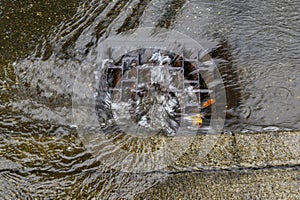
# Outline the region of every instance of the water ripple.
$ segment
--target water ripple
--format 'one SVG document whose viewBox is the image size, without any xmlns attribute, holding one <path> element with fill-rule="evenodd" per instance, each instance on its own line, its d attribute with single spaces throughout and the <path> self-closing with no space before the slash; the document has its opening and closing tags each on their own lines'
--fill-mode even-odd
<svg viewBox="0 0 300 200">
<path fill-rule="evenodd" d="M 56 27 L 38 43 L 34 52 L 28 57 L 1 71 L 0 128 L 0 199 L 37 199 L 41 198 L 60 199 L 75 197 L 79 199 L 131 199 L 136 194 L 152 187 L 169 176 L 162 173 L 122 173 L 107 167 L 102 161 L 119 152 L 111 143 L 118 144 L 121 148 L 144 155 L 148 154 L 150 149 L 163 145 L 165 141 L 161 140 L 154 145 L 150 142 L 116 134 L 107 137 L 105 141 L 98 142 L 96 147 L 108 151 L 95 159 L 81 142 L 73 126 L 71 109 L 74 80 L 79 69 L 84 67 L 91 68 L 98 64 L 97 55 L 99 42 L 109 36 L 142 26 L 154 26 L 171 28 L 182 32 L 201 42 L 204 38 L 220 44 L 221 48 L 213 53 L 228 61 L 220 66 L 225 83 L 229 89 L 227 95 L 232 107 L 227 113 L 238 119 L 231 124 L 235 128 L 242 125 L 243 131 L 268 131 L 294 129 L 299 129 L 300 125 L 299 103 L 300 95 L 299 65 L 300 45 L 300 5 L 297 0 L 285 1 L 271 1 L 222 0 L 217 2 L 208 0 L 199 1 L 195 0 L 186 1 L 136 0 L 124 1 L 88 0 L 82 2 L 74 16 Z M 142 156 L 141 161 L 136 157 L 131 158 L 132 165 L 138 166 L 138 162 L 153 158 Z"/>
</svg>

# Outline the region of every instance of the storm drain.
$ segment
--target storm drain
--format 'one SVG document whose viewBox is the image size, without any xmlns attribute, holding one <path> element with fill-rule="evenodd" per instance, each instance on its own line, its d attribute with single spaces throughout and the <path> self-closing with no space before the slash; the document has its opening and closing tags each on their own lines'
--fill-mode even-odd
<svg viewBox="0 0 300 200">
<path fill-rule="evenodd" d="M 85 63 L 78 73 L 74 87 L 72 102 L 74 120 L 77 126 L 78 133 L 84 145 L 94 156 L 98 161 L 111 168 L 124 172 L 153 172 L 173 165 L 190 147 L 192 143 L 197 142 L 197 159 L 203 157 L 208 154 L 218 140 L 224 124 L 226 99 L 224 87 L 220 74 L 209 53 L 214 48 L 206 41 L 202 41 L 201 44 L 185 35 L 174 31 L 149 28 L 141 28 L 129 33 L 112 36 L 100 42 L 97 48 L 97 57 L 94 64 Z M 205 137 L 196 136 L 203 133 Z"/>
<path fill-rule="evenodd" d="M 111 104 L 112 118 L 121 130 L 134 135 L 147 135 L 158 134 L 175 135 L 180 126 L 184 124 L 192 131 L 198 130 L 203 132 L 210 121 L 210 111 L 209 106 L 204 107 L 202 103 L 210 101 L 209 91 L 200 73 L 207 73 L 207 68 L 200 69 L 200 52 L 186 52 L 185 54 L 179 55 L 158 49 L 139 49 L 128 53 L 124 55 L 117 61 L 107 61 L 106 66 L 106 78 Z M 188 57 L 194 55 L 193 59 Z"/>
</svg>

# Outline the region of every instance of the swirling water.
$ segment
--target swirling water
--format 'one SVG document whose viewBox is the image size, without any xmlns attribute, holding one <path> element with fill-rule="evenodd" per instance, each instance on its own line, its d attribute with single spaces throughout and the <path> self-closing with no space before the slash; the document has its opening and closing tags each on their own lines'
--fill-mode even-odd
<svg viewBox="0 0 300 200">
<path fill-rule="evenodd" d="M 101 41 L 109 36 L 140 27 L 153 26 L 176 30 L 188 35 L 198 41 L 212 41 L 221 46 L 211 56 L 228 61 L 219 66 L 226 87 L 228 106 L 228 119 L 225 125 L 225 131 L 263 131 L 286 129 L 300 129 L 300 84 L 299 67 L 300 41 L 299 17 L 300 7 L 296 0 L 286 1 L 231 1 L 225 0 L 217 2 L 207 1 L 185 1 L 181 0 L 165 1 L 156 0 L 100 1 L 89 0 L 80 2 L 74 15 L 64 20 L 47 33 L 42 40 L 32 42 L 36 49 L 31 53 L 28 49 L 26 58 L 10 59 L 1 72 L 0 125 L 0 174 L 0 195 L 1 199 L 26 198 L 62 198 L 71 196 L 78 199 L 87 198 L 113 199 L 132 198 L 137 194 L 162 181 L 167 177 L 168 173 L 144 173 L 136 174 L 120 172 L 105 166 L 91 155 L 82 144 L 72 120 L 72 97 L 73 87 L 79 68 L 96 65 L 99 61 L 97 57 L 97 46 Z M 1 20 L 7 17 L 4 10 L 0 11 Z M 1 56 L 5 58 L 5 50 L 1 49 Z M 29 34 L 22 36 L 29 38 Z"/>
</svg>

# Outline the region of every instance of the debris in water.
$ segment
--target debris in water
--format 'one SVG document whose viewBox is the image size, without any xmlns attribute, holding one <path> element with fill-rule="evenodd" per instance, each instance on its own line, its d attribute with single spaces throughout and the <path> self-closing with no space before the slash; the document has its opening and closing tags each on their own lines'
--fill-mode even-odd
<svg viewBox="0 0 300 200">
<path fill-rule="evenodd" d="M 202 104 L 201 108 L 203 109 L 208 107 L 214 104 L 216 101 L 215 99 L 210 99 L 208 100 Z"/>
</svg>

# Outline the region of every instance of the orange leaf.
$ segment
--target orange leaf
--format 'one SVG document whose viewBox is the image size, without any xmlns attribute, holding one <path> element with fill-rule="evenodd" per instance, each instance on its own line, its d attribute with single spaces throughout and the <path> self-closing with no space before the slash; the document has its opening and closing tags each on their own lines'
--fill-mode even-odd
<svg viewBox="0 0 300 200">
<path fill-rule="evenodd" d="M 211 99 L 207 100 L 207 101 L 203 103 L 202 108 L 203 109 L 210 106 L 216 102 L 216 100 L 214 99 Z"/>
</svg>

